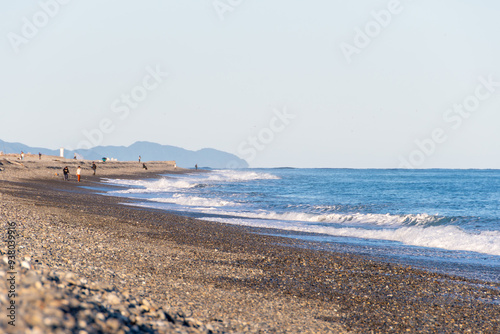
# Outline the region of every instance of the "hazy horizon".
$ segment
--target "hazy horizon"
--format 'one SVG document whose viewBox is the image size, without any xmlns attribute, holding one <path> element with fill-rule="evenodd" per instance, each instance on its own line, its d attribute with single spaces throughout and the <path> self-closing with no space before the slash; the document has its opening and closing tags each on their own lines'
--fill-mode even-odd
<svg viewBox="0 0 500 334">
<path fill-rule="evenodd" d="M 267 169 L 311 169 L 350 169 L 363 170 L 367 169 L 380 170 L 384 170 L 399 169 L 404 170 L 408 168 L 402 167 L 330 167 L 324 166 L 308 167 L 286 166 L 260 167 L 253 167 L 251 166 L 247 168 L 256 169 L 262 168 Z M 451 168 L 431 167 L 425 168 L 413 168 L 416 170 L 483 170 L 500 170 L 500 168 L 471 168 L 467 167 L 457 168 Z M 105 145 L 108 147 L 128 147 L 134 144 L 133 142 L 131 145 Z M 59 148 L 35 147 L 42 149 L 55 150 L 56 152 Z M 2 152 L 5 154 L 18 154 L 21 152 Z M 36 156 L 39 152 L 23 152 L 26 153 L 30 153 Z M 200 150 L 209 149 L 214 149 L 209 147 L 203 147 L 199 149 Z M 120 161 L 135 161 L 135 158 L 130 160 L 117 160 Z M 211 166 L 201 166 L 200 164 L 199 168 L 206 168 Z M 18 144 L 27 145 L 21 142 L 18 142 Z M 197 150 L 189 150 L 194 152 L 199 151 Z M 65 153 L 69 153 L 68 152 L 65 147 Z M 145 142 L 140 140 L 136 142 Z M 96 159 L 87 159 L 88 161 Z M 241 169 L 241 167 L 237 167 L 236 169 Z M 160 144 L 158 143 L 149 142 L 155 144 Z M 229 165 L 227 168 L 232 169 Z M 146 162 L 148 160 L 142 159 Z M 86 157 L 82 158 L 86 160 Z"/>
</svg>

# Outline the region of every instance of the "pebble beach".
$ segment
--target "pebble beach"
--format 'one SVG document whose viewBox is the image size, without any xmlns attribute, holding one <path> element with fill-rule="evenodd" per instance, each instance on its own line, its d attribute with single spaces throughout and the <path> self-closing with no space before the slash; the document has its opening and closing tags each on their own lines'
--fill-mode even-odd
<svg viewBox="0 0 500 334">
<path fill-rule="evenodd" d="M 428 272 L 363 256 L 314 250 L 310 242 L 266 235 L 271 231 L 198 220 L 161 211 L 124 205 L 127 199 L 104 196 L 85 187 L 106 187 L 100 180 L 107 177 L 139 179 L 171 173 L 194 173 L 165 162 L 148 162 L 146 171 L 139 162 L 98 162 L 95 177 L 91 168 L 92 161 L 78 161 L 46 156 L 28 156 L 22 161 L 15 155 L 2 155 L 0 159 L 0 223 L 1 227 L 0 300 L 1 305 L 0 332 L 13 333 L 408 333 L 500 333 L 500 284 Z M 15 234 L 15 269 L 10 268 L 8 233 Z M 15 299 L 15 326 L 9 323 L 7 306 Z M 10 280 L 15 275 L 15 298 L 9 297 Z M 63 181 L 62 168 L 70 167 L 70 182 Z M 74 174 L 77 166 L 82 166 L 82 182 L 78 183 Z"/>
</svg>

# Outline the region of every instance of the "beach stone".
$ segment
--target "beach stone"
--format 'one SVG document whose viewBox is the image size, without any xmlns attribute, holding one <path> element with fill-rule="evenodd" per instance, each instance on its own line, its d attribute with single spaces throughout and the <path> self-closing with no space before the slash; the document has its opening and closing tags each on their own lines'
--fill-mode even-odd
<svg viewBox="0 0 500 334">
<path fill-rule="evenodd" d="M 115 318 L 111 318 L 107 320 L 106 321 L 106 326 L 110 328 L 112 331 L 116 331 L 120 328 L 121 324 L 119 320 Z"/>
<path fill-rule="evenodd" d="M 25 320 L 30 326 L 35 327 L 39 326 L 43 324 L 43 321 L 42 314 L 37 312 L 33 312 L 33 313 L 26 317 Z"/>
<path fill-rule="evenodd" d="M 74 317 L 71 315 L 66 315 L 66 317 L 64 321 L 63 320 L 64 327 L 68 329 L 72 329 L 76 326 L 76 322 Z"/>
<path fill-rule="evenodd" d="M 22 279 L 21 284 L 26 285 L 31 285 L 39 281 L 39 278 L 36 272 L 32 271 L 28 271 L 28 273 L 26 273 Z"/>
<path fill-rule="evenodd" d="M 106 298 L 107 302 L 111 305 L 117 305 L 121 303 L 121 301 L 119 297 L 112 293 L 109 293 Z"/>
<path fill-rule="evenodd" d="M 79 319 L 77 324 L 79 328 L 82 328 L 83 329 L 87 327 L 87 322 L 85 320 L 81 319 Z"/>
</svg>

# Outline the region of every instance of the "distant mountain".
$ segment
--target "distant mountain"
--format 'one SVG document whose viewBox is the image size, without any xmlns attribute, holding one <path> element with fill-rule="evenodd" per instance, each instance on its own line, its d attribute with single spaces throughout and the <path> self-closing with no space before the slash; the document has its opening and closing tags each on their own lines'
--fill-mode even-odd
<svg viewBox="0 0 500 334">
<path fill-rule="evenodd" d="M 140 154 L 142 161 L 160 161 L 175 160 L 178 167 L 191 168 L 196 164 L 200 167 L 223 168 L 248 168 L 248 163 L 244 160 L 239 158 L 233 154 L 209 148 L 205 148 L 197 151 L 191 151 L 178 147 L 142 141 L 139 141 L 127 147 L 123 146 L 99 146 L 89 149 L 81 149 L 73 151 L 65 151 L 65 158 L 72 158 L 75 153 L 81 155 L 84 159 L 93 160 L 97 160 L 104 157 L 111 158 L 115 158 L 120 161 L 137 161 Z M 59 150 L 53 150 L 37 147 L 32 147 L 19 143 L 11 143 L 0 140 L 0 151 L 7 153 L 19 153 L 21 152 L 37 154 L 39 152 L 45 155 L 54 155 L 59 156 Z"/>
<path fill-rule="evenodd" d="M 59 156 L 59 150 L 52 150 L 44 148 L 36 147 L 32 147 L 25 145 L 21 143 L 14 143 L 4 142 L 4 141 L 0 139 L 0 151 L 1 151 L 5 153 L 19 153 L 22 151 L 26 153 L 30 153 L 35 154 L 41 153 L 45 155 L 55 155 Z"/>
</svg>

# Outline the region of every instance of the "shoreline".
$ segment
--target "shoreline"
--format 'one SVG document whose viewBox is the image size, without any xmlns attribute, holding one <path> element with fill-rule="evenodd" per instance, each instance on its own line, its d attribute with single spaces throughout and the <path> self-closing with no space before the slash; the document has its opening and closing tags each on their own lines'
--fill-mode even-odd
<svg viewBox="0 0 500 334">
<path fill-rule="evenodd" d="M 473 280 L 482 280 L 500 283 L 500 271 L 497 256 L 490 253 L 482 253 L 471 251 L 463 251 L 444 248 L 438 250 L 438 255 L 434 247 L 418 246 L 401 242 L 400 246 L 395 241 L 393 245 L 387 245 L 388 240 L 372 239 L 369 245 L 360 245 L 357 238 L 341 237 L 325 233 L 283 227 L 271 227 L 264 224 L 253 224 L 226 222 L 238 226 L 254 227 L 259 231 L 258 225 L 262 226 L 262 231 L 257 233 L 298 239 L 304 241 L 311 241 L 309 249 L 323 250 L 346 254 L 358 254 L 375 261 L 392 263 L 417 268 L 428 271 L 467 278 Z M 221 215 L 210 212 L 201 213 L 197 210 L 169 208 L 162 208 L 160 204 L 154 204 L 145 199 L 121 194 L 108 194 L 111 190 L 124 189 L 122 185 L 115 185 L 112 180 L 107 191 L 105 187 L 95 188 L 95 191 L 101 191 L 112 196 L 117 196 L 130 200 L 125 204 L 143 209 L 150 208 L 156 208 L 177 215 L 211 221 L 225 222 L 225 214 Z M 420 249 L 411 254 L 412 248 Z M 152 181 L 160 180 L 160 176 Z M 187 175 L 188 183 L 191 176 Z M 124 188 L 129 188 L 126 182 Z"/>
<path fill-rule="evenodd" d="M 110 285 L 121 294 L 148 300 L 174 315 L 180 312 L 197 321 L 198 327 L 192 326 L 192 330 L 220 332 L 297 332 L 365 333 L 440 331 L 445 332 L 476 332 L 493 333 L 499 330 L 500 284 L 472 280 L 424 271 L 359 256 L 304 248 L 307 242 L 281 237 L 257 234 L 258 229 L 203 221 L 155 210 L 121 205 L 126 199 L 100 195 L 80 187 L 91 181 L 94 186 L 102 175 L 83 177 L 84 183 L 65 182 L 55 177 L 38 178 L 36 172 L 10 172 L 3 174 L 9 167 L 0 173 L 1 222 L 4 226 L 1 233 L 4 238 L 7 221 L 18 221 L 22 246 L 21 255 L 28 258 L 31 270 L 64 270 L 104 286 Z M 112 177 L 129 178 L 145 178 L 140 172 L 117 168 Z M 4 254 L 5 243 L 0 248 Z"/>
<path fill-rule="evenodd" d="M 153 178 L 165 173 L 174 174 L 183 174 L 193 172 L 202 172 L 202 170 L 196 170 L 181 168 L 176 166 L 174 161 L 161 161 L 133 162 L 111 161 L 104 162 L 96 160 L 84 160 L 68 159 L 55 156 L 43 156 L 40 161 L 37 155 L 27 155 L 24 160 L 20 160 L 16 155 L 12 154 L 0 155 L 0 180 L 33 179 L 39 179 L 50 180 L 63 179 L 63 167 L 68 166 L 70 170 L 70 181 L 76 179 L 76 168 L 81 165 L 82 173 L 82 181 L 88 180 L 97 181 L 102 177 L 114 177 L 118 176 L 129 179 L 138 178 Z M 97 167 L 95 177 L 91 168 L 94 161 Z M 147 166 L 147 170 L 143 168 L 143 164 Z"/>
</svg>

